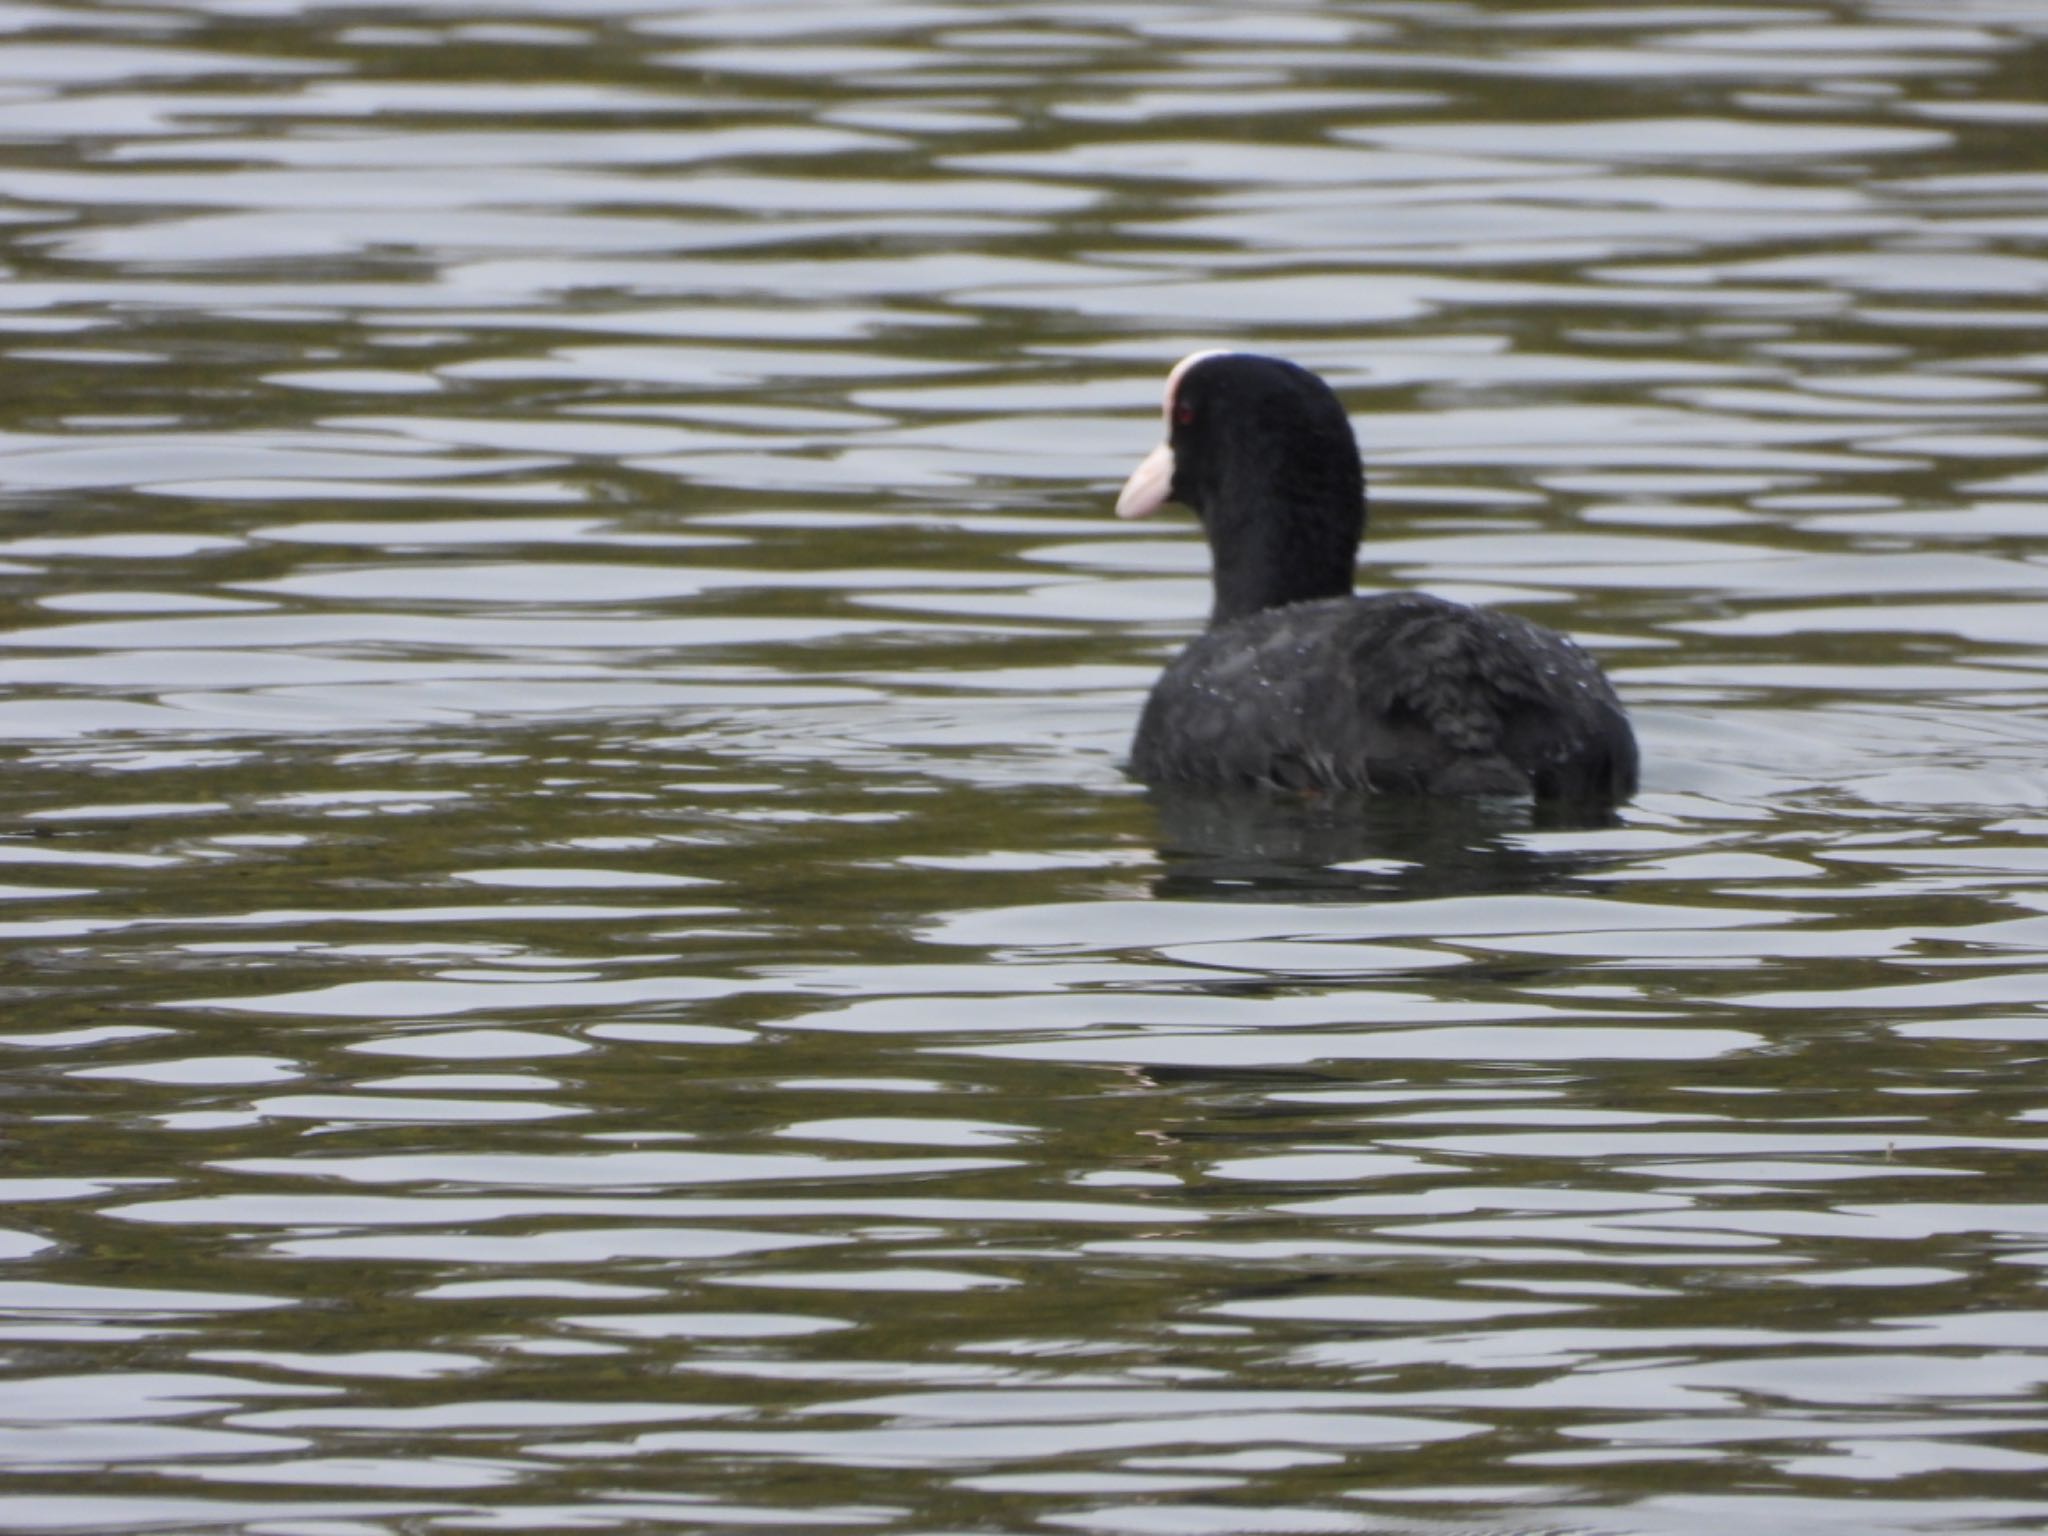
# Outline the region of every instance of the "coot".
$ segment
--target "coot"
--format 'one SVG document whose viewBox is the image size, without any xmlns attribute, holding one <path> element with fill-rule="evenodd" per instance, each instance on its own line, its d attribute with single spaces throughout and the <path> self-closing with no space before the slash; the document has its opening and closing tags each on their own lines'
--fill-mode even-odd
<svg viewBox="0 0 2048 1536">
<path fill-rule="evenodd" d="M 1143 782 L 1450 796 L 1513 796 L 1611 806 L 1635 793 L 1639 757 L 1626 714 L 1599 666 L 1570 639 L 1522 618 L 1419 593 L 1353 596 L 1353 572 L 1366 514 L 1361 458 L 1344 409 L 1325 381 L 1298 365 L 1270 357 L 1225 351 L 1196 353 L 1174 366 L 1164 391 L 1167 438 L 1133 473 L 1115 504 L 1119 517 L 1142 518 L 1172 500 L 1196 512 L 1211 548 L 1214 603 L 1207 629 L 1168 666 L 1146 700 L 1129 767 Z"/>
</svg>

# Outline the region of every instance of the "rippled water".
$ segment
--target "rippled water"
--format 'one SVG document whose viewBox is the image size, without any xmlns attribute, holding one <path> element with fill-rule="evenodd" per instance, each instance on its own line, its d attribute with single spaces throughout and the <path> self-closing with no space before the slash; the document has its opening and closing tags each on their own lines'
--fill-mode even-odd
<svg viewBox="0 0 2048 1536">
<path fill-rule="evenodd" d="M 2035 0 L 1760 5 L 831 3 L 449 0 L 385 9 L 177 0 L 0 9 L 0 498 L 0 1031 L 11 1097 L 0 1243 L 0 1528 L 335 1536 L 451 1530 L 1712 1533 L 2048 1530 L 2048 1086 L 2048 341 L 2047 11 Z M 1613 827 L 1556 827 L 1499 807 L 1336 815 L 1139 792 L 1117 767 L 1145 684 L 1206 610 L 1206 559 L 1190 524 L 1117 525 L 1108 500 L 1154 436 L 1166 365 L 1219 341 L 1284 352 L 1329 374 L 1357 412 L 1376 496 L 1367 581 L 1507 604 L 1586 638 L 1636 712 L 1647 786 Z"/>
</svg>

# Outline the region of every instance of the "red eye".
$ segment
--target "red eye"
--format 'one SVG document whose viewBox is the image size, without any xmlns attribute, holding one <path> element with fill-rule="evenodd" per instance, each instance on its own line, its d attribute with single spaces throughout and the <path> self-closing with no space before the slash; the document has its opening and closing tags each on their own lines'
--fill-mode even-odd
<svg viewBox="0 0 2048 1536">
<path fill-rule="evenodd" d="M 1196 414 L 1194 406 L 1187 402 L 1177 402 L 1174 411 L 1174 419 L 1178 424 L 1185 425 L 1192 424 Z"/>
</svg>

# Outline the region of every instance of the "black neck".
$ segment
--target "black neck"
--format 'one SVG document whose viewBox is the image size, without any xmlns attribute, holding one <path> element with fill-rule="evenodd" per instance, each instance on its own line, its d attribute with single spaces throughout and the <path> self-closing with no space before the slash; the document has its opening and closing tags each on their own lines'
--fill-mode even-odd
<svg viewBox="0 0 2048 1536">
<path fill-rule="evenodd" d="M 1351 594 L 1364 510 L 1361 482 L 1354 467 L 1350 472 L 1307 477 L 1298 471 L 1278 485 L 1269 474 L 1259 484 L 1235 486 L 1226 483 L 1201 511 L 1212 554 L 1214 603 L 1209 623 L 1213 627 L 1271 607 Z"/>
</svg>

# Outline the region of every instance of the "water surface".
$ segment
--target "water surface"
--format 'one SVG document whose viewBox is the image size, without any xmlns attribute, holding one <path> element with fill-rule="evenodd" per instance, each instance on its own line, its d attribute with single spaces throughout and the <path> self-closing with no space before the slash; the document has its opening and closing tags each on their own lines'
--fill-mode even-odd
<svg viewBox="0 0 2048 1536">
<path fill-rule="evenodd" d="M 825 4 L 460 0 L 383 11 L 174 1 L 0 10 L 0 606 L 0 1037 L 13 1097 L 0 1250 L 0 1528 L 315 1535 L 475 1530 L 1282 1532 L 2022 1532 L 2047 1524 L 2048 1153 L 2048 613 L 2042 11 L 2018 0 L 1748 6 Z M 1118 767 L 1145 685 L 1207 608 L 1205 555 L 1189 523 L 1117 524 L 1114 487 L 1156 437 L 1159 381 L 1175 357 L 1220 342 L 1283 352 L 1328 374 L 1357 414 L 1375 494 L 1364 581 L 1502 604 L 1581 635 L 1618 679 L 1646 748 L 1645 791 L 1610 827 L 1566 826 L 1512 807 L 1328 810 L 1140 792 Z"/>
</svg>

